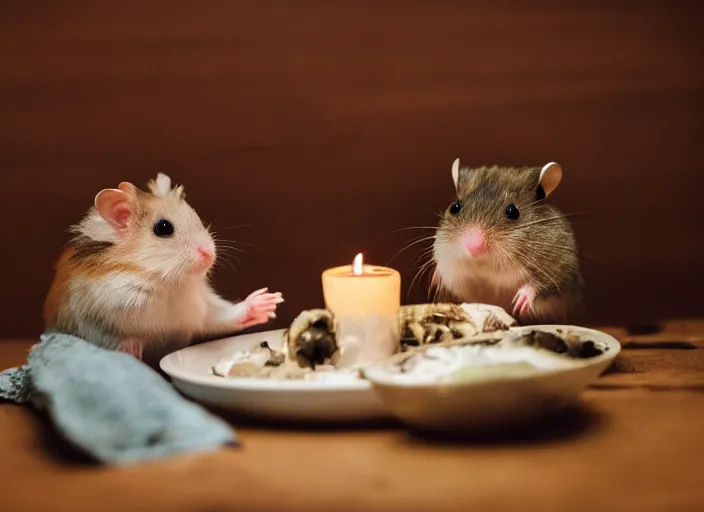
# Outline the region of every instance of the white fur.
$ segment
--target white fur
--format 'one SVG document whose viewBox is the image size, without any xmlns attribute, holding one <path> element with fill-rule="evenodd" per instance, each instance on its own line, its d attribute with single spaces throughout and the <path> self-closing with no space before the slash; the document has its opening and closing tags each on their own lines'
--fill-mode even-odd
<svg viewBox="0 0 704 512">
<path fill-rule="evenodd" d="M 159 173 L 155 181 L 155 185 L 152 189 L 153 194 L 159 197 L 165 197 L 169 192 L 171 190 L 172 184 L 170 177 L 162 173 Z"/>
<path fill-rule="evenodd" d="M 513 268 L 501 266 L 495 259 L 473 258 L 464 253 L 459 242 L 454 243 L 441 238 L 435 243 L 434 256 L 441 286 L 461 301 L 469 303 L 484 303 L 499 306 L 512 315 L 513 309 L 513 300 L 520 288 L 528 283 L 526 277 Z M 536 299 L 533 304 L 532 319 L 548 319 L 552 322 L 565 322 L 569 312 L 569 300 L 564 295 L 547 299 Z"/>
<path fill-rule="evenodd" d="M 98 212 L 94 206 L 77 226 L 73 227 L 72 230 L 75 234 L 81 234 L 93 240 L 98 241 L 114 243 L 118 243 L 118 237 L 115 231 Z"/>
<path fill-rule="evenodd" d="M 125 309 L 136 309 L 141 308 L 147 305 L 150 295 L 153 290 L 149 282 L 139 275 L 128 272 L 112 272 L 96 282 L 96 286 L 89 287 L 87 291 L 88 298 L 99 305 L 102 301 L 106 307 L 111 310 L 118 308 Z M 76 281 L 71 285 L 76 286 Z"/>
<path fill-rule="evenodd" d="M 167 239 L 156 239 L 149 225 L 130 235 L 132 246 L 129 257 L 122 256 L 121 261 L 137 267 L 138 271 L 112 271 L 99 278 L 78 276 L 70 281 L 65 302 L 58 313 L 57 327 L 77 335 L 105 348 L 116 348 L 124 339 L 138 340 L 144 344 L 167 344 L 174 350 L 189 343 L 194 337 L 226 334 L 243 328 L 242 321 L 246 318 L 249 306 L 245 303 L 233 304 L 221 298 L 210 288 L 205 268 L 195 272 L 192 267 L 198 260 L 197 245 L 215 249 L 212 238 L 193 209 L 174 194 L 169 194 L 172 180 L 164 174 L 160 174 L 149 186 L 153 193 L 164 198 L 154 208 L 150 222 L 165 216 L 175 224 L 175 235 Z M 96 241 L 109 242 L 119 245 L 125 243 L 94 206 L 72 231 Z"/>
<path fill-rule="evenodd" d="M 61 315 L 70 315 L 77 323 L 80 334 L 96 344 L 108 348 L 115 348 L 122 339 L 135 338 L 148 342 L 156 341 L 169 342 L 172 350 L 186 345 L 196 336 L 231 332 L 239 329 L 238 323 L 245 319 L 247 312 L 247 304 L 233 304 L 219 297 L 202 278 L 194 277 L 174 286 L 163 282 L 157 286 L 135 274 L 120 272 L 112 273 L 100 280 L 76 279 L 70 284 L 69 299 Z M 105 318 L 105 325 L 93 325 L 95 317 Z"/>
<path fill-rule="evenodd" d="M 464 254 L 459 243 L 441 243 L 434 248 L 434 255 L 442 286 L 460 299 L 466 302 L 480 302 L 498 305 L 505 308 L 509 307 L 512 299 L 523 280 L 521 275 L 513 269 L 497 266 L 493 260 L 485 258 L 474 258 Z"/>
</svg>

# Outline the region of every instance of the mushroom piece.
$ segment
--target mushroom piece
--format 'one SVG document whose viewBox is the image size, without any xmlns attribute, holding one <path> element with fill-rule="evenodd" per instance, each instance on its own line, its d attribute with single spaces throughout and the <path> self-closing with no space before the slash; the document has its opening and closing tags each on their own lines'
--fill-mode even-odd
<svg viewBox="0 0 704 512">
<path fill-rule="evenodd" d="M 422 304 L 403 306 L 399 313 L 401 336 L 400 348 L 402 352 L 411 347 L 437 343 L 443 343 L 477 334 L 477 330 L 469 314 L 460 306 L 453 304 Z"/>
<path fill-rule="evenodd" d="M 289 359 L 296 362 L 299 367 L 313 369 L 317 366 L 328 364 L 335 365 L 340 356 L 337 338 L 335 316 L 329 311 L 322 308 L 304 311 L 296 317 L 284 334 L 285 346 Z"/>
</svg>

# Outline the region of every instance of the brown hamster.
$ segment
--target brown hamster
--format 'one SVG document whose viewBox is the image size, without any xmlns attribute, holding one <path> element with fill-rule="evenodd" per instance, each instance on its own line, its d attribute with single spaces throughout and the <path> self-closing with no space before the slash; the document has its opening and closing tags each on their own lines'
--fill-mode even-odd
<svg viewBox="0 0 704 512">
<path fill-rule="evenodd" d="M 452 171 L 457 197 L 445 211 L 436 231 L 433 249 L 435 269 L 433 285 L 464 302 L 477 302 L 498 305 L 511 312 L 520 323 L 567 323 L 583 316 L 583 281 L 579 268 L 578 252 L 572 228 L 563 214 L 553 206 L 546 204 L 545 199 L 556 190 L 562 179 L 562 168 L 552 161 L 543 167 L 461 167 L 458 159 L 453 163 Z"/>
<path fill-rule="evenodd" d="M 127 352 L 141 359 L 144 352 L 154 352 L 159 356 L 187 345 L 196 338 L 223 335 L 274 319 L 277 304 L 282 302 L 281 294 L 258 290 L 239 303 L 234 304 L 219 297 L 209 286 L 209 274 L 216 260 L 216 247 L 213 237 L 194 210 L 186 201 L 183 186 L 172 188 L 170 177 L 160 174 L 148 183 L 148 193 L 125 181 L 115 189 L 103 189 L 95 198 L 94 205 L 78 225 L 71 227 L 74 236 L 59 259 L 54 280 L 44 305 L 44 317 L 47 331 L 57 331 L 75 335 L 104 348 Z"/>
</svg>

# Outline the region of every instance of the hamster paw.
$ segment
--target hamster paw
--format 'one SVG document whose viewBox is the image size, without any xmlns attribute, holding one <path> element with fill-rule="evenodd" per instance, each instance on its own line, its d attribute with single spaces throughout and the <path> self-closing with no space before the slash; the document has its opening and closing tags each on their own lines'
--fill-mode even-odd
<svg viewBox="0 0 704 512">
<path fill-rule="evenodd" d="M 275 312 L 278 304 L 284 301 L 280 292 L 273 293 L 269 293 L 267 288 L 262 288 L 249 295 L 244 301 L 246 312 L 245 316 L 241 323 L 244 328 L 268 322 L 271 319 L 277 318 Z"/>
<path fill-rule="evenodd" d="M 531 315 L 536 295 L 535 289 L 529 285 L 523 285 L 518 291 L 514 297 L 512 302 L 513 306 L 513 317 L 524 318 Z"/>
<path fill-rule="evenodd" d="M 135 338 L 129 338 L 124 340 L 123 340 L 118 344 L 117 351 L 132 355 L 136 358 L 142 360 L 143 345 L 142 340 Z"/>
</svg>

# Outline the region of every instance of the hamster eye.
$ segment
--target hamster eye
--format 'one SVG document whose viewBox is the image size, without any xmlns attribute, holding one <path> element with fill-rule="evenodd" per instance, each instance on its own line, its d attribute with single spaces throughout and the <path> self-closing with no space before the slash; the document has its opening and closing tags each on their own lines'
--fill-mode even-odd
<svg viewBox="0 0 704 512">
<path fill-rule="evenodd" d="M 455 202 L 451 204 L 449 208 L 449 212 L 453 215 L 457 215 L 461 210 L 463 205 L 461 201 L 460 200 L 456 200 Z"/>
<path fill-rule="evenodd" d="M 173 235 L 174 229 L 173 224 L 169 221 L 165 219 L 160 219 L 153 225 L 153 230 L 156 236 L 161 237 L 169 237 Z"/>
<path fill-rule="evenodd" d="M 513 204 L 509 204 L 506 209 L 505 212 L 506 217 L 511 220 L 516 220 L 519 218 L 520 214 L 519 209 Z"/>
</svg>

